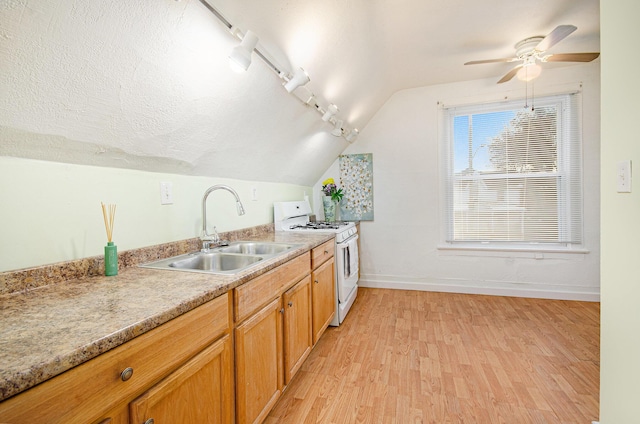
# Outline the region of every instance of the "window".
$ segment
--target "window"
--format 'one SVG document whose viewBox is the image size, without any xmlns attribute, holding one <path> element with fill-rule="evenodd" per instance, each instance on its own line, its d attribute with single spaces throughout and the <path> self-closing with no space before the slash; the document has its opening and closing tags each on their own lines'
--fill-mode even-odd
<svg viewBox="0 0 640 424">
<path fill-rule="evenodd" d="M 578 93 L 535 99 L 535 108 L 523 109 L 523 101 L 468 106 L 443 109 L 444 127 L 444 179 L 446 230 L 445 241 L 453 245 L 471 245 L 492 247 L 549 246 L 568 248 L 582 243 L 582 209 L 581 138 L 579 134 Z"/>
</svg>

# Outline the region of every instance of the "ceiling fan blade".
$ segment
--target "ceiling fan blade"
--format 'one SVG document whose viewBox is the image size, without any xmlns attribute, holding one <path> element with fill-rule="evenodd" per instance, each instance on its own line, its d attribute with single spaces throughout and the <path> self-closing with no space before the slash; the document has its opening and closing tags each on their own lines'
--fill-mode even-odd
<svg viewBox="0 0 640 424">
<path fill-rule="evenodd" d="M 523 65 L 521 64 L 515 67 L 501 78 L 498 82 L 498 84 L 500 84 L 508 81 L 512 79 Z"/>
<path fill-rule="evenodd" d="M 594 60 L 599 57 L 600 53 L 596 52 L 591 53 L 573 53 L 555 54 L 549 55 L 544 58 L 544 61 L 549 62 L 589 62 Z"/>
<path fill-rule="evenodd" d="M 480 60 L 474 61 L 470 61 L 463 64 L 465 65 L 483 64 L 488 63 L 500 63 L 513 62 L 519 60 L 518 58 L 502 58 L 498 59 Z"/>
<path fill-rule="evenodd" d="M 565 38 L 577 29 L 577 27 L 572 25 L 561 25 L 557 27 L 542 40 L 535 48 L 538 52 L 543 52 L 547 50 Z"/>
</svg>

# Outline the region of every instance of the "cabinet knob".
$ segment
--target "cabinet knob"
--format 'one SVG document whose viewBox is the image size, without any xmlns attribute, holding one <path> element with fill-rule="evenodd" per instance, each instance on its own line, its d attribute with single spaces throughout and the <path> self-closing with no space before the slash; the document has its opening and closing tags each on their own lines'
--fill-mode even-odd
<svg viewBox="0 0 640 424">
<path fill-rule="evenodd" d="M 288 304 L 289 307 L 292 307 L 293 306 L 293 302 L 289 301 Z"/>
<path fill-rule="evenodd" d="M 129 367 L 128 367 L 122 371 L 120 375 L 122 381 L 127 381 L 132 377 L 133 373 L 133 368 Z"/>
<path fill-rule="evenodd" d="M 328 254 L 329 253 L 326 249 L 324 252 L 324 254 Z"/>
<path fill-rule="evenodd" d="M 317 285 L 319 283 L 317 279 L 313 281 L 316 283 Z"/>
<path fill-rule="evenodd" d="M 152 418 L 147 419 L 144 423 L 145 424 L 154 424 L 154 419 Z"/>
<path fill-rule="evenodd" d="M 284 308 L 281 308 L 279 312 L 282 314 L 284 314 L 285 310 Z"/>
</svg>

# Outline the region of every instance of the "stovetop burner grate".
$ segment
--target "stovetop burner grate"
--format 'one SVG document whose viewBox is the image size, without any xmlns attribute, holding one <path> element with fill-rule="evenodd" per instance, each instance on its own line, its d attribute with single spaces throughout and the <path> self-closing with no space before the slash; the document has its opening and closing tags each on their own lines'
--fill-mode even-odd
<svg viewBox="0 0 640 424">
<path fill-rule="evenodd" d="M 342 221 L 330 222 L 319 221 L 315 222 L 309 222 L 305 224 L 301 225 L 294 225 L 290 226 L 290 229 L 302 229 L 319 230 L 334 229 L 338 229 L 341 227 L 346 226 L 350 224 L 349 222 L 340 222 Z"/>
</svg>

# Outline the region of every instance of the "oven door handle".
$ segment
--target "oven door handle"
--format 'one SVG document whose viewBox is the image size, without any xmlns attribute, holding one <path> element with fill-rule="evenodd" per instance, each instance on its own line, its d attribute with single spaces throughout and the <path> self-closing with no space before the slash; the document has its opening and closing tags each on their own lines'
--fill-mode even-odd
<svg viewBox="0 0 640 424">
<path fill-rule="evenodd" d="M 337 243 L 337 247 L 340 248 L 344 248 L 348 247 L 349 242 L 359 237 L 359 235 L 357 233 L 342 241 Z"/>
</svg>

